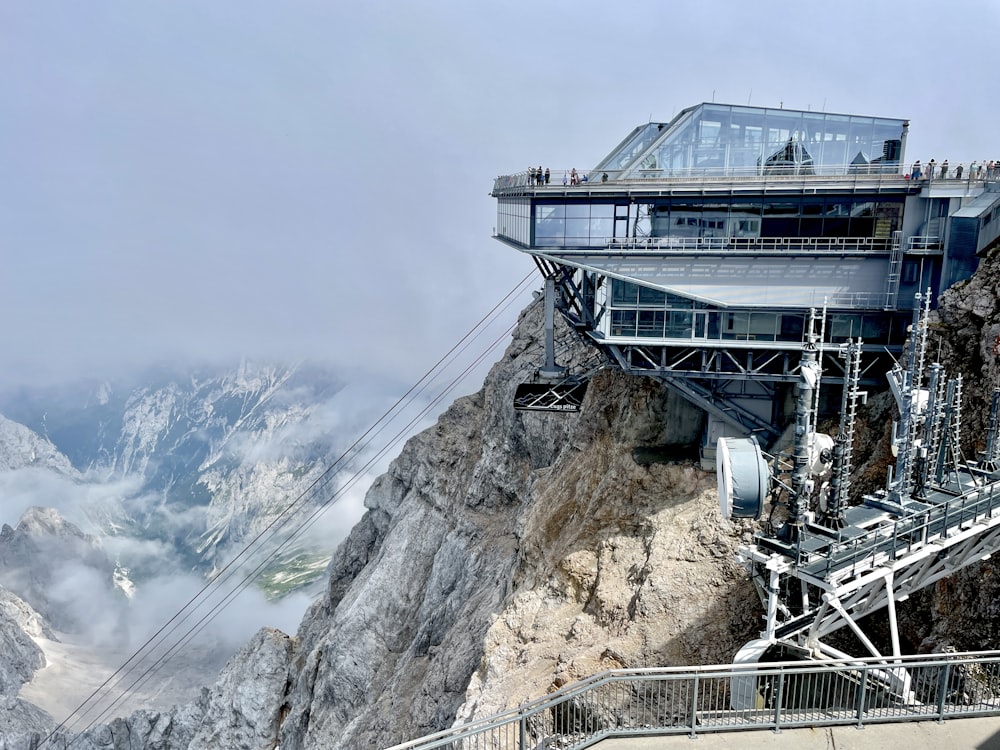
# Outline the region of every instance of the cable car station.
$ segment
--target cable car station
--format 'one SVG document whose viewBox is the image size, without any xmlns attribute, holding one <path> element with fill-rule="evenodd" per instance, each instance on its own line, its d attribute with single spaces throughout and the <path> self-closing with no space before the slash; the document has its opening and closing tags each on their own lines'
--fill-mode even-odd
<svg viewBox="0 0 1000 750">
<path fill-rule="evenodd" d="M 902 349 L 915 293 L 929 291 L 932 297 L 975 272 L 980 253 L 1000 237 L 1000 181 L 994 171 L 906 167 L 908 120 L 704 103 L 684 110 L 667 123 L 648 123 L 635 128 L 594 168 L 565 180 L 557 170 L 546 182 L 540 169 L 496 177 L 492 193 L 498 204 L 496 239 L 533 257 L 556 309 L 624 371 L 659 378 L 707 414 L 701 452 L 704 467 L 714 467 L 718 437 L 754 435 L 766 446 L 790 420 L 790 395 L 798 376 L 798 354 L 812 308 L 827 310 L 817 354 L 827 383 L 844 383 L 843 363 L 835 353 L 849 339 L 861 339 L 860 384 L 878 383 Z M 522 403 L 573 409 L 562 393 L 580 383 L 563 384 L 551 350 Z"/>
</svg>

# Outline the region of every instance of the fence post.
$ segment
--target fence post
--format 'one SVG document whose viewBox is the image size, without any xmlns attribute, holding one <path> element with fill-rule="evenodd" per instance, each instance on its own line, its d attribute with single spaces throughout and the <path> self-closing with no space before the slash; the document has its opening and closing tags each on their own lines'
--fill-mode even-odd
<svg viewBox="0 0 1000 750">
<path fill-rule="evenodd" d="M 527 750 L 526 727 L 526 717 L 524 713 L 523 706 L 520 710 L 519 729 L 519 746 L 520 750 Z"/>
<path fill-rule="evenodd" d="M 943 724 L 944 718 L 944 709 L 947 692 L 947 688 L 950 677 L 950 672 L 951 662 L 946 662 L 942 670 L 937 703 L 938 715 L 938 722 Z"/>
<path fill-rule="evenodd" d="M 862 668 L 861 673 L 861 683 L 858 695 L 857 716 L 857 729 L 863 728 L 863 718 L 865 711 L 865 707 L 867 695 L 868 668 Z"/>
<path fill-rule="evenodd" d="M 689 735 L 693 740 L 697 735 L 696 727 L 697 721 L 696 717 L 697 711 L 699 684 L 699 677 L 698 673 L 694 673 L 694 678 L 691 701 L 690 724 L 690 733 Z"/>
<path fill-rule="evenodd" d="M 774 725 L 773 732 L 777 734 L 781 732 L 781 717 L 783 694 L 785 672 L 782 670 L 777 673 L 777 685 L 774 696 Z"/>
</svg>

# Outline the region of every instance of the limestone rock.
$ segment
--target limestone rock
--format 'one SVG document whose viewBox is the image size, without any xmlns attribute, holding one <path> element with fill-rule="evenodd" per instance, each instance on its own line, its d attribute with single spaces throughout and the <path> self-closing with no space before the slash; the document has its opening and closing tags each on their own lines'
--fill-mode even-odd
<svg viewBox="0 0 1000 750">
<path fill-rule="evenodd" d="M 33 747 L 33 743 L 48 732 L 55 723 L 46 712 L 17 697 L 22 685 L 29 681 L 36 670 L 45 666 L 45 655 L 31 637 L 48 632 L 48 627 L 37 613 L 29 605 L 7 590 L 0 586 L 0 749 L 11 750 Z"/>
<path fill-rule="evenodd" d="M 713 478 L 690 464 L 637 464 L 634 448 L 690 443 L 700 436 L 701 414 L 656 382 L 605 369 L 594 376 L 580 415 L 514 412 L 512 391 L 541 363 L 541 309 L 526 311 L 509 348 L 477 394 L 457 401 L 432 428 L 412 439 L 366 497 L 368 513 L 334 557 L 327 596 L 313 607 L 301 626 L 281 748 L 385 746 L 449 726 L 457 718 L 483 714 L 546 692 L 554 683 L 605 665 L 630 666 L 727 658 L 756 625 L 747 619 L 750 585 L 737 576 L 732 550 L 741 533 L 717 517 Z M 595 367 L 594 352 L 563 328 L 561 362 L 580 372 Z"/>
</svg>

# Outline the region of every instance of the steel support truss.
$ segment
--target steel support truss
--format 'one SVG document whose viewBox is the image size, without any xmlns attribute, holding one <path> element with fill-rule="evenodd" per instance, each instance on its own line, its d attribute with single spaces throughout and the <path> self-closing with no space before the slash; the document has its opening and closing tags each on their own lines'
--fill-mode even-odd
<svg viewBox="0 0 1000 750">
<path fill-rule="evenodd" d="M 833 543 L 818 557 L 804 552 L 800 546 L 786 554 L 757 545 L 740 549 L 741 560 L 748 566 L 766 609 L 766 627 L 760 636 L 837 659 L 843 654 L 822 642 L 825 637 L 847 626 L 873 656 L 883 656 L 857 623 L 859 619 L 887 607 L 893 657 L 901 654 L 896 618 L 896 603 L 976 562 L 983 560 L 1000 550 L 1000 485 L 995 479 L 951 511 L 951 518 L 931 511 L 877 524 L 864 538 Z"/>
<path fill-rule="evenodd" d="M 592 290 L 581 288 L 574 277 L 576 269 L 535 255 L 536 266 L 546 279 L 554 279 L 558 294 L 556 307 L 570 324 L 579 330 L 591 332 L 590 341 L 603 351 L 609 361 L 630 374 L 657 378 L 693 404 L 747 435 L 755 434 L 769 440 L 779 432 L 769 419 L 762 418 L 739 404 L 738 400 L 758 398 L 774 400 L 777 384 L 795 384 L 799 378 L 799 344 L 786 348 L 776 346 L 768 347 L 766 342 L 685 342 L 675 341 L 632 343 L 611 342 L 593 334 L 599 323 L 593 316 Z M 873 347 L 861 353 L 860 384 L 876 387 L 881 386 L 883 374 L 893 363 L 892 355 L 883 347 Z M 827 344 L 820 353 L 825 382 L 835 384 L 844 383 L 844 362 L 838 357 L 839 346 Z M 742 386 L 751 381 L 755 384 L 755 392 L 747 392 Z"/>
</svg>

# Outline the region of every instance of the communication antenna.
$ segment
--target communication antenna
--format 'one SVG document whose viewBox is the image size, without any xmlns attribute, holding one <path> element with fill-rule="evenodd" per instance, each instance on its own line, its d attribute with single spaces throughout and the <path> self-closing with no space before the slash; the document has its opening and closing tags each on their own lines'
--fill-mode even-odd
<svg viewBox="0 0 1000 750">
<path fill-rule="evenodd" d="M 748 438 L 723 437 L 718 440 L 716 457 L 718 489 L 721 512 L 724 518 L 757 519 L 761 517 L 771 481 L 771 470 L 756 439 L 752 436 Z"/>
<path fill-rule="evenodd" d="M 928 490 L 932 478 L 931 473 L 932 462 L 938 454 L 942 439 L 942 430 L 945 423 L 946 385 L 942 378 L 944 367 L 936 362 L 930 366 L 928 389 L 928 399 L 924 421 L 923 435 L 917 454 L 916 474 L 917 478 L 916 493 L 918 497 L 924 496 Z"/>
<path fill-rule="evenodd" d="M 849 341 L 841 351 L 845 361 L 845 372 L 842 399 L 840 427 L 834 442 L 832 474 L 828 491 L 827 507 L 823 508 L 823 497 L 821 493 L 821 505 L 827 526 L 838 530 L 844 528 L 846 524 L 844 513 L 848 503 L 851 480 L 854 435 L 856 423 L 858 399 L 866 399 L 867 393 L 859 390 L 860 385 L 862 340 L 856 341 Z"/>
<path fill-rule="evenodd" d="M 799 367 L 800 374 L 796 388 L 795 427 L 795 441 L 791 487 L 787 502 L 789 517 L 783 529 L 782 535 L 785 540 L 791 542 L 797 541 L 809 510 L 809 500 L 814 487 L 812 476 L 815 472 L 816 441 L 814 417 L 819 394 L 818 390 L 821 377 L 821 366 L 819 362 L 819 341 L 815 330 L 817 315 L 813 307 L 810 311 L 809 322 Z"/>
<path fill-rule="evenodd" d="M 799 366 L 800 376 L 797 386 L 795 438 L 792 460 L 792 473 L 790 485 L 780 481 L 774 475 L 774 469 L 754 437 L 743 438 L 723 437 L 718 440 L 716 458 L 720 509 L 724 517 L 760 519 L 771 486 L 776 485 L 786 489 L 789 518 L 779 534 L 786 541 L 794 544 L 806 522 L 817 478 L 829 471 L 833 458 L 834 439 L 829 436 L 815 433 L 819 383 L 821 378 L 821 367 L 819 362 L 820 336 L 816 334 L 817 312 L 812 308 Z"/>
<path fill-rule="evenodd" d="M 902 505 L 912 498 L 914 483 L 914 461 L 919 442 L 917 436 L 925 414 L 928 396 L 927 391 L 921 388 L 927 341 L 927 320 L 930 309 L 930 289 L 925 297 L 918 292 L 914 297 L 913 318 L 911 328 L 911 344 L 905 371 L 895 368 L 890 374 L 890 384 L 900 409 L 900 418 L 896 432 L 897 459 L 894 472 L 887 488 L 893 501 Z"/>
</svg>

